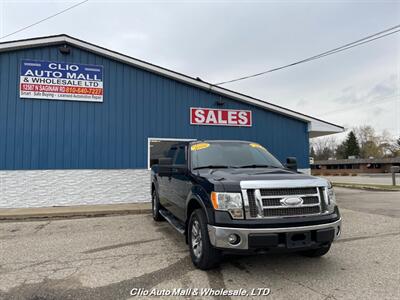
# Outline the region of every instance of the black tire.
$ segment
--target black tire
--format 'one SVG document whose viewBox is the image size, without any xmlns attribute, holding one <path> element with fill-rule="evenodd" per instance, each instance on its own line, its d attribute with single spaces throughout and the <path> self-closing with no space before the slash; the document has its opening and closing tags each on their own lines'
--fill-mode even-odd
<svg viewBox="0 0 400 300">
<path fill-rule="evenodd" d="M 154 220 L 158 222 L 163 221 L 164 219 L 162 215 L 160 213 L 161 206 L 159 202 L 157 191 L 154 189 L 152 193 L 152 215 Z"/>
<path fill-rule="evenodd" d="M 303 255 L 309 257 L 320 257 L 328 253 L 330 249 L 331 245 L 331 244 L 324 246 L 314 249 L 312 249 L 300 252 Z"/>
<path fill-rule="evenodd" d="M 210 242 L 208 232 L 206 215 L 202 209 L 197 209 L 192 212 L 189 220 L 188 229 L 188 241 L 191 258 L 194 265 L 198 268 L 202 270 L 206 270 L 218 266 L 221 259 L 221 252 L 213 247 Z M 198 243 L 197 246 L 200 245 L 200 252 L 196 251 L 196 243 L 195 245 L 196 239 L 198 239 Z M 197 224 L 201 236 L 195 234 Z"/>
</svg>

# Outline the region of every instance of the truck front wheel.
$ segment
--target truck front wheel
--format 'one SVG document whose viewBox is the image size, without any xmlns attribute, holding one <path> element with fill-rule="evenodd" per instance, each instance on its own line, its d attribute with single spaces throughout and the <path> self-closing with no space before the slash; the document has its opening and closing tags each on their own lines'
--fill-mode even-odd
<svg viewBox="0 0 400 300">
<path fill-rule="evenodd" d="M 199 269 L 206 270 L 217 266 L 220 261 L 221 257 L 221 252 L 213 247 L 210 242 L 208 233 L 207 224 L 207 219 L 205 214 L 202 209 L 197 209 L 192 212 L 189 220 L 188 229 L 188 239 L 191 258 L 194 265 Z"/>
<path fill-rule="evenodd" d="M 161 221 L 165 220 L 164 219 L 160 213 L 161 205 L 160 206 L 158 195 L 156 190 L 154 189 L 152 193 L 152 211 L 153 219 L 158 222 Z"/>
</svg>

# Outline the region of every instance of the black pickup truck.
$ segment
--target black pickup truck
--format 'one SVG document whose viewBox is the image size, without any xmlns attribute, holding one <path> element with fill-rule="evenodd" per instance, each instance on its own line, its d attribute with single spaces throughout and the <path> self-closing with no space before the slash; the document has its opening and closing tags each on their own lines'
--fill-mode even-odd
<svg viewBox="0 0 400 300">
<path fill-rule="evenodd" d="M 326 180 L 297 172 L 296 158 L 288 158 L 285 167 L 260 144 L 243 141 L 224 141 L 204 140 L 206 141 L 184 142 L 172 145 L 163 158 L 159 158 L 158 163 L 152 166 L 151 176 L 153 217 L 155 221 L 167 220 L 176 229 L 185 236 L 194 265 L 201 269 L 208 269 L 217 265 L 223 252 L 248 253 L 283 251 L 297 251 L 307 256 L 316 257 L 326 254 L 329 250 L 333 241 L 339 237 L 341 229 L 341 219 L 331 184 Z"/>
</svg>

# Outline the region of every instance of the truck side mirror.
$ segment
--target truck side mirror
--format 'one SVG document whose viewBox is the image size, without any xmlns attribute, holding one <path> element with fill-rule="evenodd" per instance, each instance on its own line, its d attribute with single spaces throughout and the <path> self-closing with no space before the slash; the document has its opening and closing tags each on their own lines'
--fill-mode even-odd
<svg viewBox="0 0 400 300">
<path fill-rule="evenodd" d="M 286 166 L 287 168 L 292 170 L 297 171 L 297 161 L 296 157 L 288 157 L 286 161 Z"/>
<path fill-rule="evenodd" d="M 172 163 L 172 158 L 159 158 L 158 163 L 158 172 L 160 176 L 165 176 L 170 175 L 171 171 Z"/>
</svg>

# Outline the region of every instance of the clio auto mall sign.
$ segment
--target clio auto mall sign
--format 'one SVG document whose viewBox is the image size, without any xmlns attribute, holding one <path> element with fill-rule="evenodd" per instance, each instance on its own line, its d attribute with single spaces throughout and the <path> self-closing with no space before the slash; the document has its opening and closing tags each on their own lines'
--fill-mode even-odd
<svg viewBox="0 0 400 300">
<path fill-rule="evenodd" d="M 190 125 L 200 125 L 223 126 L 228 126 L 251 127 L 252 125 L 252 112 L 248 110 L 222 109 L 202 108 L 198 108 L 190 107 Z"/>
<path fill-rule="evenodd" d="M 103 102 L 103 66 L 72 63 L 68 63 L 51 61 L 43 61 L 23 59 L 20 65 L 20 98 L 55 100 L 87 101 L 90 102 Z"/>
</svg>

